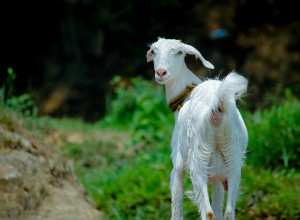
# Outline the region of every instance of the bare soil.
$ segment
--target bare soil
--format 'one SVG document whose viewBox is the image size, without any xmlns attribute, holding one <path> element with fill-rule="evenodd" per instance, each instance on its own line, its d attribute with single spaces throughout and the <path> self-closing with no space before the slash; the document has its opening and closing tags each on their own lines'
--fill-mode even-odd
<svg viewBox="0 0 300 220">
<path fill-rule="evenodd" d="M 94 203 L 89 200 L 83 187 L 77 180 L 74 173 L 73 162 L 62 157 L 59 152 L 55 150 L 48 138 L 41 140 L 39 136 L 24 128 L 21 122 L 13 121 L 13 127 L 8 123 L 3 123 L 3 117 L 0 121 L 0 219 L 7 220 L 98 220 L 105 219 L 105 215 L 97 209 Z"/>
</svg>

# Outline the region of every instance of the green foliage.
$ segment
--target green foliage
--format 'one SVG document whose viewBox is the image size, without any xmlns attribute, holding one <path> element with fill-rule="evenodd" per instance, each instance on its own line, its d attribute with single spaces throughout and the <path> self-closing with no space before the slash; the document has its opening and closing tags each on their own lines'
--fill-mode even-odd
<svg viewBox="0 0 300 220">
<path fill-rule="evenodd" d="M 112 99 L 110 111 L 109 111 L 107 116 L 101 121 L 102 126 L 108 127 L 109 126 L 116 126 L 130 129 L 134 138 L 133 141 L 138 142 L 143 141 L 148 142 L 169 140 L 165 135 L 169 136 L 173 126 L 173 115 L 167 106 L 165 95 L 163 91 L 164 87 L 145 80 L 139 77 L 132 79 L 131 83 L 132 85 L 128 87 L 122 82 L 120 77 L 116 77 L 113 79 L 113 83 L 120 85 L 115 90 L 114 98 Z"/>
<path fill-rule="evenodd" d="M 23 94 L 19 96 L 13 96 L 8 98 L 5 104 L 9 107 L 15 110 L 20 112 L 25 115 L 29 116 L 30 115 L 37 115 L 37 107 L 36 107 L 30 94 L 26 93 Z"/>
<path fill-rule="evenodd" d="M 256 166 L 260 166 L 274 168 L 300 168 L 300 163 L 298 156 L 300 153 L 300 101 L 292 95 L 290 90 L 286 90 L 285 99 L 280 102 L 274 99 L 272 108 L 263 110 L 258 110 L 252 114 L 246 111 L 242 111 L 249 134 L 249 141 L 247 162 Z M 132 86 L 128 87 L 121 83 L 120 78 L 118 77 L 114 79 L 114 83 L 121 85 L 116 89 L 115 96 L 111 104 L 111 110 L 107 116 L 102 122 L 102 125 L 109 126 L 122 126 L 130 129 L 133 136 L 131 143 L 137 143 L 141 141 L 148 143 L 155 141 L 160 141 L 163 145 L 168 145 L 173 127 L 173 115 L 168 108 L 163 91 L 163 87 L 144 80 L 140 78 L 134 78 L 132 81 Z"/>
<path fill-rule="evenodd" d="M 300 191 L 299 184 L 300 178 L 300 174 L 294 170 L 284 171 L 271 171 L 268 169 L 257 168 L 250 166 L 245 166 L 242 172 L 241 193 L 237 203 L 237 219 L 249 220 L 256 219 L 284 219 L 295 220 L 300 218 L 300 211 L 298 207 L 300 206 L 300 199 L 299 195 Z"/>
<path fill-rule="evenodd" d="M 41 118 L 30 118 L 30 123 L 25 123 L 38 130 L 44 131 L 44 135 L 53 135 L 64 156 L 74 160 L 76 172 L 79 179 L 83 184 L 88 194 L 95 202 L 98 208 L 107 215 L 108 219 L 170 219 L 171 208 L 170 203 L 169 177 L 172 168 L 170 156 L 172 151 L 169 146 L 174 123 L 173 115 L 167 107 L 163 92 L 163 87 L 136 77 L 129 88 L 122 84 L 117 88 L 110 112 L 104 120 L 96 124 L 88 124 L 80 120 Z M 254 112 L 242 111 L 249 133 L 249 154 L 246 161 L 247 166 L 242 169 L 241 194 L 236 207 L 236 218 L 241 220 L 260 219 L 300 219 L 299 183 L 300 179 L 299 164 L 299 101 L 287 92 L 286 99 L 283 103 L 275 104 L 272 108 Z M 184 198 L 184 219 L 198 219 L 198 211 L 188 198 Z M 0 110 L 0 122 L 12 127 L 17 126 L 7 117 L 3 117 Z M 191 189 L 191 183 L 187 177 L 184 185 L 186 190 Z M 115 80 L 120 84 L 120 78 Z M 131 136 L 126 133 L 131 132 Z"/>
<path fill-rule="evenodd" d="M 17 111 L 22 113 L 23 114 L 28 116 L 31 115 L 37 115 L 37 108 L 33 100 L 31 95 L 29 93 L 25 93 L 18 96 L 15 95 L 15 92 L 14 83 L 17 76 L 13 69 L 14 68 L 9 67 L 7 70 L 7 77 L 3 84 L 4 85 L 0 85 L 0 105 L 4 105 Z"/>
<path fill-rule="evenodd" d="M 171 168 L 170 153 L 170 148 L 166 146 L 154 145 L 147 145 L 143 148 L 141 148 L 132 155 L 118 152 L 118 146 L 113 144 L 114 140 L 108 145 L 103 142 L 92 141 L 88 140 L 80 145 L 69 143 L 67 155 L 73 157 L 77 164 L 76 169 L 80 180 L 84 185 L 87 190 L 89 195 L 96 203 L 98 208 L 106 213 L 109 219 L 170 219 L 171 208 L 170 203 L 169 179 Z M 260 219 L 271 217 L 278 219 L 298 219 L 300 214 L 298 207 L 300 202 L 299 197 L 299 189 L 298 184 L 300 180 L 300 174 L 292 170 L 283 172 L 279 171 L 274 172 L 266 169 L 256 168 L 252 166 L 245 166 L 242 171 L 241 195 L 237 203 L 237 219 L 249 220 L 252 219 Z M 197 209 L 188 198 L 184 198 L 184 214 L 186 219 L 198 219 L 198 214 Z M 190 180 L 186 178 L 185 185 L 185 189 L 191 189 Z"/>
<path fill-rule="evenodd" d="M 294 98 L 287 89 L 286 98 L 283 102 L 277 103 L 274 102 L 273 106 L 269 109 L 254 112 L 254 114 L 245 114 L 245 119 L 249 134 L 249 142 L 247 163 L 251 163 L 252 165 L 260 167 L 279 168 L 300 168 L 300 162 L 299 158 L 300 152 L 300 103 L 298 99 Z"/>
<path fill-rule="evenodd" d="M 170 218 L 169 205 L 170 200 L 169 189 L 169 159 L 169 152 L 159 151 L 156 147 L 155 150 L 149 150 L 136 154 L 136 158 L 131 158 L 131 160 L 124 160 L 120 163 L 116 159 L 117 165 L 112 163 L 110 169 L 99 170 L 95 167 L 88 169 L 80 169 L 81 180 L 86 187 L 91 197 L 94 198 L 100 210 L 105 210 L 108 215 L 109 219 L 161 219 L 161 217 Z"/>
<path fill-rule="evenodd" d="M 105 119 L 106 126 L 112 126 L 122 124 L 127 127 L 135 134 L 132 138 L 148 135 L 149 139 L 155 137 L 155 133 L 161 131 L 166 136 L 162 139 L 154 138 L 152 142 L 143 142 L 144 147 L 136 151 L 135 157 L 124 159 L 117 156 L 112 151 L 105 154 L 108 158 L 112 158 L 110 168 L 104 170 L 93 166 L 86 169 L 79 168 L 79 174 L 91 197 L 95 199 L 100 209 L 105 210 L 110 219 L 170 219 L 169 175 L 171 170 L 170 151 L 169 147 L 171 133 L 173 128 L 173 121 L 168 117 L 174 117 L 167 107 L 162 89 L 157 91 L 154 85 L 137 77 L 130 88 L 122 86 L 117 89 L 110 114 Z M 253 114 L 246 111 L 242 111 L 249 133 L 249 154 L 247 160 L 248 166 L 244 167 L 241 189 L 243 193 L 237 203 L 237 219 L 257 219 L 271 217 L 278 219 L 299 219 L 298 207 L 300 202 L 298 197 L 299 191 L 298 183 L 300 179 L 299 174 L 293 168 L 299 167 L 298 157 L 299 141 L 299 101 L 287 92 L 286 99 L 283 103 L 277 104 L 270 109 L 257 111 Z M 198 213 L 196 208 L 187 197 L 184 201 L 185 218 L 192 219 L 198 218 Z M 165 114 L 157 121 L 157 109 Z M 284 172 L 279 170 L 286 165 L 292 169 Z M 191 185 L 188 179 L 185 183 L 187 189 L 191 189 Z M 130 143 L 140 144 L 141 138 Z M 277 171 L 271 172 L 268 168 L 277 168 Z M 143 118 L 148 120 L 146 124 L 141 123 Z M 166 130 L 161 130 L 164 125 L 168 126 Z M 277 138 L 280 134 L 281 140 Z M 283 200 L 286 205 L 282 205 Z M 115 156 L 107 156 L 111 154 Z"/>
<path fill-rule="evenodd" d="M 14 83 L 16 78 L 16 74 L 10 66 L 8 69 L 7 67 L 7 72 L 8 76 L 4 84 L 4 85 L 6 88 L 7 97 L 9 97 L 13 96 L 14 90 Z"/>
<path fill-rule="evenodd" d="M 10 111 L 8 108 L 4 108 L 4 107 L 0 105 L 0 126 L 2 126 L 6 128 L 11 131 L 14 131 L 17 125 L 14 119 L 15 117 L 15 112 Z"/>
</svg>

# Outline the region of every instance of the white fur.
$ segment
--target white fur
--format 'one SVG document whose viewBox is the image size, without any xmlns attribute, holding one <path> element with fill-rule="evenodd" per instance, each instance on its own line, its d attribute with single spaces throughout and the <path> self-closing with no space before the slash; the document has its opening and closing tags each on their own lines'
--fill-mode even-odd
<svg viewBox="0 0 300 220">
<path fill-rule="evenodd" d="M 179 133 L 178 136 L 178 148 L 183 161 L 181 165 L 183 168 L 189 171 L 191 180 L 194 188 L 194 202 L 198 207 L 201 213 L 202 219 L 209 219 L 207 214 L 213 212 L 216 219 L 223 219 L 222 208 L 224 193 L 224 189 L 219 182 L 228 182 L 228 188 L 227 201 L 225 213 L 225 219 L 234 219 L 235 204 L 238 194 L 241 174 L 241 170 L 245 156 L 248 139 L 246 127 L 240 114 L 236 106 L 236 99 L 240 98 L 246 91 L 247 87 L 247 80 L 243 77 L 232 71 L 223 81 L 215 80 L 209 80 L 205 81 L 196 87 L 192 93 L 190 98 L 190 102 L 184 105 L 184 111 L 179 111 L 178 122 Z M 213 183 L 212 206 L 210 206 L 207 188 L 207 182 Z M 221 114 L 221 118 L 217 125 L 211 122 L 212 114 Z M 217 112 L 221 105 L 222 113 Z"/>
<path fill-rule="evenodd" d="M 168 102 L 175 97 L 186 88 L 186 86 L 192 83 L 198 84 L 202 81 L 188 69 L 184 60 L 185 55 L 188 54 L 195 55 L 195 57 L 200 59 L 205 66 L 212 69 L 214 68 L 212 64 L 205 60 L 198 50 L 191 46 L 183 43 L 179 40 L 159 38 L 157 42 L 153 43 L 147 53 L 147 62 L 154 61 L 155 77 L 157 82 L 161 84 L 165 84 L 166 88 L 166 96 Z M 166 75 L 160 77 L 157 72 L 161 69 L 166 70 Z M 180 51 L 182 54 L 178 54 Z"/>
<path fill-rule="evenodd" d="M 247 80 L 243 77 L 232 71 L 223 81 L 217 80 L 207 80 L 202 83 L 200 79 L 193 74 L 187 67 L 184 61 L 185 54 L 192 54 L 199 58 L 206 67 L 213 68 L 213 65 L 204 59 L 198 50 L 191 46 L 180 42 L 182 41 L 159 38 L 159 40 L 151 45 L 150 49 L 147 53 L 147 61 L 154 61 L 155 79 L 161 84 L 165 84 L 167 101 L 168 102 L 175 97 L 186 88 L 186 86 L 192 83 L 199 84 L 193 91 L 190 96 L 185 102 L 181 110 L 174 113 L 175 119 L 175 125 L 171 141 L 173 169 L 172 168 L 170 184 L 172 200 L 172 220 L 183 219 L 183 182 L 184 170 L 187 170 L 193 185 L 193 200 L 199 210 L 202 220 L 211 219 L 222 219 L 231 220 L 235 218 L 235 204 L 238 193 L 242 167 L 248 141 L 248 136 L 246 127 L 240 114 L 236 106 L 236 100 L 242 97 L 247 88 Z M 228 182 L 228 188 L 226 208 L 224 219 L 222 213 L 224 193 L 224 189 L 221 182 L 225 183 Z M 208 182 L 212 183 L 212 207 L 210 204 L 208 193 Z M 212 117 L 218 118 L 214 123 Z M 222 109 L 221 113 L 218 109 Z"/>
</svg>

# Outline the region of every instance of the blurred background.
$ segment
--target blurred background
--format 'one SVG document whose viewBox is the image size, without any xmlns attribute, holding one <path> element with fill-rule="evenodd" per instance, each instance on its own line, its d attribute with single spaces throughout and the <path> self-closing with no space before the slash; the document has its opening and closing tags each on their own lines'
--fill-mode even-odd
<svg viewBox="0 0 300 220">
<path fill-rule="evenodd" d="M 208 70 L 192 56 L 186 56 L 187 66 L 201 78 L 223 76 L 234 70 L 249 78 L 249 93 L 238 105 L 249 133 L 249 141 L 245 166 L 242 171 L 241 194 L 236 207 L 236 219 L 247 220 L 300 220 L 300 159 L 300 13 L 296 0 L 197 0 L 171 0 L 149 1 L 125 0 L 1 0 L 0 6 L 0 219 L 54 219 L 91 220 L 108 219 L 125 220 L 129 219 L 144 220 L 170 219 L 170 207 L 169 176 L 172 168 L 170 142 L 175 119 L 167 106 L 164 93 L 164 87 L 154 82 L 153 62 L 146 63 L 146 54 L 150 44 L 160 37 L 178 39 L 197 48 L 205 58 L 215 66 L 215 70 Z M 187 197 L 184 201 L 184 219 L 198 219 L 198 210 Z M 191 182 L 185 181 L 185 189 L 192 189 Z"/>
<path fill-rule="evenodd" d="M 215 65 L 215 70 L 208 72 L 199 62 L 195 62 L 194 58 L 186 58 L 190 68 L 202 77 L 213 77 L 219 75 L 225 75 L 232 70 L 236 70 L 250 79 L 249 110 L 267 106 L 266 95 L 271 94 L 280 97 L 284 88 L 289 87 L 298 98 L 300 94 L 300 40 L 300 24 L 298 8 L 294 0 L 228 0 L 216 1 L 204 0 L 192 1 L 166 0 L 154 1 L 120 0 L 116 1 L 104 0 L 63 0 L 23 1 L 11 0 L 0 2 L 0 62 L 1 86 L 13 73 L 14 77 L 13 89 L 5 89 L 6 96 L 10 95 L 31 94 L 40 115 L 81 117 L 88 121 L 98 120 L 105 115 L 107 98 L 113 89 L 109 81 L 116 75 L 125 80 L 134 76 L 141 76 L 146 79 L 153 80 L 153 64 L 147 64 L 145 57 L 149 44 L 161 37 L 179 39 L 199 49 L 205 58 Z"/>
</svg>

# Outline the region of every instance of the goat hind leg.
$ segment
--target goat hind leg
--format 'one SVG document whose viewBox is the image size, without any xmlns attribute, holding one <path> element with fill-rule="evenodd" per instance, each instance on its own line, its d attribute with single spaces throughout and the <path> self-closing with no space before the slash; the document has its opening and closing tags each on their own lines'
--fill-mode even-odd
<svg viewBox="0 0 300 220">
<path fill-rule="evenodd" d="M 235 175 L 233 175 L 229 178 L 228 179 L 228 187 L 227 198 L 227 202 L 225 212 L 225 220 L 234 220 L 235 218 L 235 206 L 239 191 L 239 187 L 240 181 L 241 176 L 240 171 L 237 171 Z"/>
<path fill-rule="evenodd" d="M 191 180 L 192 182 L 195 195 L 194 199 L 194 203 L 198 206 L 202 220 L 210 220 L 214 219 L 214 214 L 209 201 L 208 190 L 207 182 L 206 179 L 208 178 L 204 178 L 198 174 L 200 173 L 198 172 L 191 172 Z"/>
<path fill-rule="evenodd" d="M 212 184 L 212 208 L 215 215 L 215 220 L 223 220 L 223 208 L 224 192 L 224 188 L 221 182 L 217 181 L 213 183 Z"/>
</svg>

